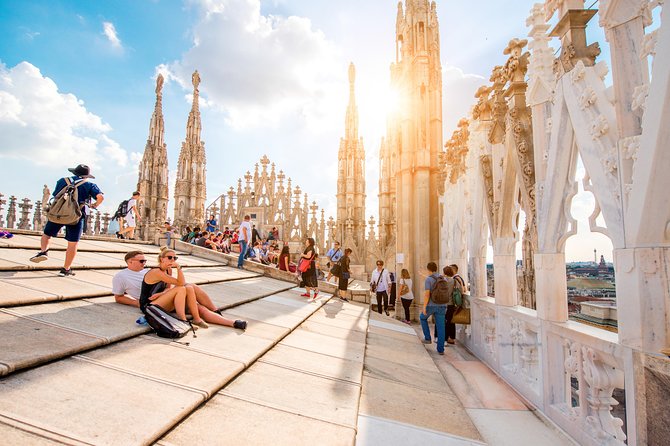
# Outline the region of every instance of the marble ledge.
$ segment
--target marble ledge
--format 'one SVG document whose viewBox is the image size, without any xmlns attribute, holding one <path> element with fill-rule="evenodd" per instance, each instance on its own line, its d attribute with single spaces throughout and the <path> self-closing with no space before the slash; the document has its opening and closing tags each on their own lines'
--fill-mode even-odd
<svg viewBox="0 0 670 446">
<path fill-rule="evenodd" d="M 547 332 L 557 334 L 566 339 L 579 340 L 579 341 L 595 347 L 600 350 L 607 350 L 621 354 L 624 347 L 618 342 L 618 334 L 574 321 L 570 321 L 563 322 L 545 322 L 544 327 Z"/>
<path fill-rule="evenodd" d="M 512 314 L 519 317 L 523 319 L 527 322 L 540 324 L 540 320 L 537 315 L 537 311 L 523 306 L 518 305 L 513 307 L 500 307 L 501 313 Z"/>
</svg>

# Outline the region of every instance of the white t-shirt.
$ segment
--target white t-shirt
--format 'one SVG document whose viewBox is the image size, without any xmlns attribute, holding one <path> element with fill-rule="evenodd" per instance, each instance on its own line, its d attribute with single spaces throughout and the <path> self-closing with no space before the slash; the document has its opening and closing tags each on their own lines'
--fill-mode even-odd
<svg viewBox="0 0 670 446">
<path fill-rule="evenodd" d="M 410 300 L 414 299 L 414 297 L 412 289 L 412 280 L 410 279 L 405 279 L 401 278 L 399 283 L 400 284 L 398 285 L 406 284 L 409 289 L 408 293 L 399 296 L 403 299 L 407 299 Z M 398 291 L 400 289 L 399 285 Z"/>
<path fill-rule="evenodd" d="M 250 241 L 252 236 L 252 232 L 251 223 L 248 221 L 244 221 L 240 224 L 239 231 L 239 236 L 238 241 L 240 240 L 244 240 L 248 242 Z M 247 237 L 245 238 L 244 232 L 243 228 L 247 227 Z"/>
<path fill-rule="evenodd" d="M 370 283 L 378 284 L 376 290 L 378 292 L 389 291 L 391 282 L 388 270 L 384 267 L 381 272 L 376 268 L 373 272 Z M 381 278 L 379 277 L 381 273 Z"/>
<path fill-rule="evenodd" d="M 117 273 L 113 278 L 112 291 L 113 295 L 122 295 L 126 294 L 137 299 L 140 298 L 142 282 L 145 275 L 149 270 L 145 269 L 136 272 L 127 268 Z"/>
<path fill-rule="evenodd" d="M 128 212 L 125 217 L 124 219 L 128 227 L 136 227 L 135 214 L 132 208 L 136 207 L 137 203 L 135 199 L 131 198 L 128 202 Z"/>
</svg>

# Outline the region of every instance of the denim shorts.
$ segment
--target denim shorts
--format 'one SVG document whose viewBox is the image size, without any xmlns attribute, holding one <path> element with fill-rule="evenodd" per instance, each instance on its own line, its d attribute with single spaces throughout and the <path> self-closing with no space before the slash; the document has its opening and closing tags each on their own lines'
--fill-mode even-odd
<svg viewBox="0 0 670 446">
<path fill-rule="evenodd" d="M 69 242 L 78 242 L 80 239 L 83 232 L 84 224 L 84 218 L 82 217 L 78 223 L 71 225 L 64 225 L 55 223 L 48 221 L 44 228 L 44 234 L 51 237 L 56 237 L 61 228 L 65 226 L 65 239 Z"/>
</svg>

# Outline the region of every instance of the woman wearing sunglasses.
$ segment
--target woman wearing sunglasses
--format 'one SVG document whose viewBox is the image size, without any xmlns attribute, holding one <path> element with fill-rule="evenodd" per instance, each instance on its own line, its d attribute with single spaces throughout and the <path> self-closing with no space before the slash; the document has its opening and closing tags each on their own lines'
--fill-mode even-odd
<svg viewBox="0 0 670 446">
<path fill-rule="evenodd" d="M 202 328 L 208 328 L 208 324 L 200 317 L 196 295 L 191 289 L 187 293 L 186 282 L 181 267 L 177 262 L 178 257 L 173 250 L 163 247 L 158 257 L 158 267 L 147 272 L 143 279 L 140 297 L 140 309 L 144 312 L 149 303 L 158 305 L 168 312 L 175 311 L 178 318 L 186 321 L 186 306 L 193 317 L 192 324 Z M 176 269 L 176 278 L 171 274 Z"/>
<path fill-rule="evenodd" d="M 144 277 L 148 271 L 145 267 L 147 261 L 142 251 L 130 251 L 125 256 L 125 261 L 129 267 L 119 272 L 113 277 L 112 290 L 117 303 L 134 306 L 139 308 L 142 285 Z M 207 293 L 199 286 L 194 284 L 186 283 L 186 302 L 188 302 L 189 294 L 194 294 L 198 305 L 198 311 L 202 319 L 209 324 L 215 324 L 232 327 L 239 329 L 246 330 L 247 322 L 243 320 L 233 320 L 225 318 L 220 312 Z"/>
</svg>

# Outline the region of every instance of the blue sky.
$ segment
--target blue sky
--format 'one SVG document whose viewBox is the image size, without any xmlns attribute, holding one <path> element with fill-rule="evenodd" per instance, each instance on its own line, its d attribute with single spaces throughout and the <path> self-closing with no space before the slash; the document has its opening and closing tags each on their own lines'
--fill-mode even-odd
<svg viewBox="0 0 670 446">
<path fill-rule="evenodd" d="M 377 158 L 380 139 L 384 135 L 389 67 L 395 56 L 394 37 L 397 2 L 389 0 L 273 0 L 210 0 L 22 1 L 0 0 L 0 149 L 0 193 L 39 200 L 43 183 L 51 187 L 67 168 L 84 161 L 92 166 L 110 211 L 136 187 L 136 165 L 145 147 L 154 100 L 155 75 L 159 72 L 167 74 L 163 100 L 170 171 L 174 172 L 191 102 L 191 71 L 200 70 L 201 111 L 208 162 L 208 203 L 224 192 L 265 154 L 330 214 L 335 213 L 336 163 L 348 95 L 347 68 L 351 60 L 357 65 L 356 94 L 367 159 L 367 215 L 377 214 Z M 511 37 L 526 37 L 525 21 L 534 1 L 438 1 L 444 92 L 444 135 L 447 140 L 460 117 L 467 114 L 477 87 L 487 82 L 492 67 L 505 61 L 502 51 Z M 611 245 L 602 235 L 586 235 L 583 231 L 567 245 L 568 260 L 591 259 L 594 243 L 611 260 Z M 575 215 L 583 219 L 589 212 L 589 193 L 576 199 Z"/>
</svg>

